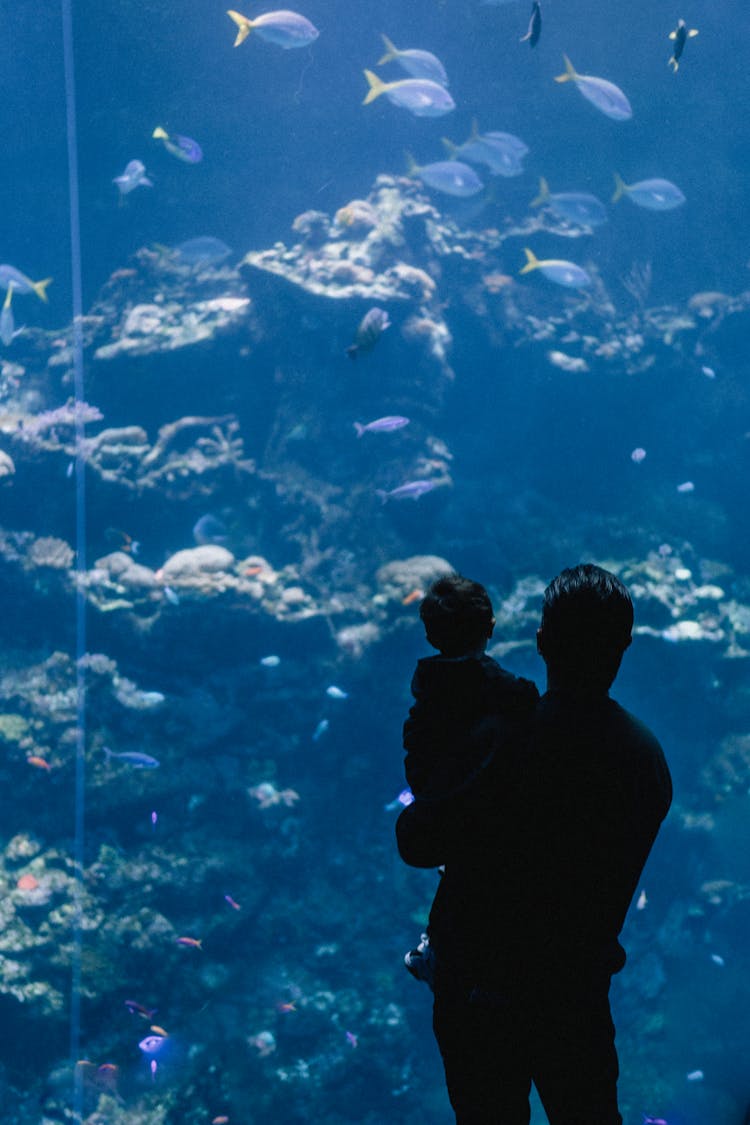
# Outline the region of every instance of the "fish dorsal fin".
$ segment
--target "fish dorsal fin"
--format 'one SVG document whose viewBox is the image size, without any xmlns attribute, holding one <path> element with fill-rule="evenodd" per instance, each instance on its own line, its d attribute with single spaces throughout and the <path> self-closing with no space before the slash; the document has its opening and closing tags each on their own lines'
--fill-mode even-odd
<svg viewBox="0 0 750 1125">
<path fill-rule="evenodd" d="M 154 130 L 152 134 L 152 138 L 165 140 L 168 139 L 168 135 L 166 131 L 161 126 L 157 126 Z"/>
<path fill-rule="evenodd" d="M 521 274 L 527 273 L 539 267 L 541 263 L 531 249 L 525 247 L 524 251 L 527 260 L 526 263 L 519 272 Z"/>
<path fill-rule="evenodd" d="M 369 90 L 362 104 L 365 105 L 369 104 L 388 89 L 389 85 L 385 83 L 371 70 L 365 69 L 364 73 L 369 85 Z"/>
<path fill-rule="evenodd" d="M 381 37 L 386 48 L 386 52 L 379 60 L 377 64 L 379 66 L 383 65 L 388 62 L 397 59 L 401 53 L 396 47 L 394 43 L 383 33 Z"/>
<path fill-rule="evenodd" d="M 674 30 L 669 33 L 668 38 L 673 41 L 676 40 L 677 36 L 677 30 Z"/>
<path fill-rule="evenodd" d="M 698 29 L 692 29 L 688 30 L 687 34 L 688 38 L 692 38 L 696 37 L 699 33 Z"/>
<path fill-rule="evenodd" d="M 548 183 L 544 177 L 540 177 L 540 185 L 538 195 L 531 201 L 530 206 L 533 207 L 537 207 L 541 206 L 549 200 L 550 194 Z"/>
<path fill-rule="evenodd" d="M 407 165 L 407 175 L 411 177 L 418 175 L 420 169 L 412 153 L 405 149 L 405 157 Z"/>
<path fill-rule="evenodd" d="M 575 70 L 567 55 L 563 55 L 566 69 L 565 73 L 555 77 L 555 81 L 560 83 L 572 80 L 575 81 L 579 76 Z"/>
<path fill-rule="evenodd" d="M 610 202 L 616 203 L 629 189 L 617 172 L 614 172 L 615 187 L 615 191 Z"/>
<path fill-rule="evenodd" d="M 227 15 L 231 18 L 238 28 L 238 32 L 234 44 L 235 47 L 239 46 L 248 36 L 253 26 L 252 21 L 240 13 L 233 10 L 228 10 Z"/>
<path fill-rule="evenodd" d="M 459 146 L 456 146 L 449 138 L 441 137 L 442 143 L 451 159 L 455 158 L 459 151 Z"/>
</svg>

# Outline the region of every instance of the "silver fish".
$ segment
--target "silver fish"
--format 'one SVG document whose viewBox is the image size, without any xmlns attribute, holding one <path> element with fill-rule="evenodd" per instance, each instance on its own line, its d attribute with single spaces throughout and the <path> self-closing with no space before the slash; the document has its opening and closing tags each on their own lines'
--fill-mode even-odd
<svg viewBox="0 0 750 1125">
<path fill-rule="evenodd" d="M 568 57 L 564 55 L 566 70 L 564 74 L 555 77 L 555 81 L 561 83 L 569 81 L 573 81 L 582 95 L 604 114 L 614 120 L 629 120 L 632 116 L 632 109 L 626 96 L 621 89 L 611 82 L 602 78 L 578 74 L 573 67 Z"/>
<path fill-rule="evenodd" d="M 390 499 L 397 500 L 408 499 L 417 500 L 424 494 L 431 491 L 435 488 L 435 481 L 421 479 L 407 482 L 389 491 L 377 489 L 376 493 L 384 504 Z"/>
<path fill-rule="evenodd" d="M 455 110 L 455 102 L 446 89 L 438 83 L 428 79 L 412 78 L 385 83 L 372 71 L 366 69 L 364 73 L 369 85 L 369 90 L 363 102 L 364 106 L 384 94 L 392 104 L 408 110 L 415 116 L 441 116 Z"/>
<path fill-rule="evenodd" d="M 160 766 L 159 760 L 147 754 L 140 752 L 127 752 L 117 753 L 105 746 L 102 748 L 107 758 L 108 763 L 112 759 L 117 759 L 123 763 L 131 766 L 135 769 L 154 769 Z"/>
<path fill-rule="evenodd" d="M 402 428 L 410 423 L 410 419 L 403 416 L 384 416 L 366 424 L 355 422 L 353 424 L 358 437 L 362 437 L 365 432 L 391 432 Z"/>
<path fill-rule="evenodd" d="M 147 176 L 145 167 L 140 160 L 132 160 L 127 164 L 123 173 L 119 176 L 114 178 L 113 182 L 117 185 L 118 189 L 123 196 L 129 193 L 140 186 L 152 187 L 153 183 Z"/>
<path fill-rule="evenodd" d="M 352 360 L 361 352 L 368 352 L 372 350 L 383 332 L 391 325 L 386 311 L 378 307 L 373 307 L 363 317 L 356 331 L 354 343 L 346 349 L 346 353 Z"/>
</svg>

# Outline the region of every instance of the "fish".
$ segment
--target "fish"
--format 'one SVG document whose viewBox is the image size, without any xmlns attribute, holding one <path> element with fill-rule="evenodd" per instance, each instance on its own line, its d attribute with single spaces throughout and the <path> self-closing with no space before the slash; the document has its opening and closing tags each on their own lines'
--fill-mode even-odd
<svg viewBox="0 0 750 1125">
<path fill-rule="evenodd" d="M 445 137 L 443 143 L 452 159 L 458 157 L 471 163 L 486 165 L 492 174 L 513 177 L 523 173 L 522 158 L 529 153 L 529 148 L 522 139 L 512 134 L 496 131 L 480 134 L 476 120 L 472 124 L 472 131 L 468 139 L 462 145 L 456 146 Z"/>
<path fill-rule="evenodd" d="M 330 725 L 329 720 L 324 718 L 317 725 L 312 736 L 312 740 L 317 742 L 328 729 Z"/>
<path fill-rule="evenodd" d="M 621 121 L 630 119 L 632 115 L 632 109 L 626 96 L 620 88 L 613 83 L 603 78 L 577 74 L 568 57 L 564 55 L 566 70 L 564 74 L 555 77 L 555 81 L 559 83 L 573 81 L 582 95 L 604 114 L 614 120 Z"/>
<path fill-rule="evenodd" d="M 442 63 L 435 55 L 428 51 L 420 49 L 407 49 L 399 50 L 384 33 L 381 37 L 386 48 L 386 52 L 377 63 L 379 67 L 390 61 L 395 61 L 408 73 L 415 78 L 426 79 L 435 82 L 444 87 L 449 85 L 446 71 Z"/>
<path fill-rule="evenodd" d="M 539 193 L 531 203 L 532 207 L 546 206 L 555 214 L 564 220 L 591 227 L 602 225 L 608 221 L 606 209 L 597 197 L 589 193 L 578 192 L 562 193 L 551 193 L 546 179 L 541 177 Z"/>
<path fill-rule="evenodd" d="M 387 312 L 381 308 L 374 306 L 366 313 L 360 322 L 356 331 L 354 342 L 345 350 L 350 359 L 355 359 L 360 352 L 365 353 L 371 351 L 384 331 L 391 326 Z"/>
<path fill-rule="evenodd" d="M 460 198 L 471 197 L 483 190 L 484 185 L 473 169 L 468 164 L 454 160 L 434 162 L 423 166 L 418 166 L 411 155 L 407 153 L 408 175 L 420 179 L 426 185 L 436 191 Z"/>
<path fill-rule="evenodd" d="M 686 1074 L 686 1080 L 689 1082 L 693 1082 L 702 1081 L 704 1078 L 704 1072 L 700 1069 L 696 1069 Z"/>
<path fill-rule="evenodd" d="M 306 47 L 319 37 L 319 30 L 305 17 L 293 11 L 283 9 L 265 13 L 253 19 L 247 17 L 233 10 L 228 10 L 228 14 L 239 29 L 234 43 L 236 48 L 247 38 L 251 31 L 255 31 L 259 37 L 286 49 Z"/>
<path fill-rule="evenodd" d="M 539 269 L 545 277 L 557 284 L 569 288 L 584 288 L 592 284 L 592 279 L 585 269 L 570 261 L 553 259 L 539 260 L 529 248 L 523 248 L 527 259 L 526 265 L 518 272 L 524 274 Z"/>
<path fill-rule="evenodd" d="M 455 103 L 449 92 L 440 84 L 428 79 L 411 78 L 384 83 L 372 70 L 363 70 L 369 86 L 368 92 L 362 104 L 367 105 L 384 94 L 392 104 L 408 110 L 415 116 L 442 116 L 455 109 Z"/>
<path fill-rule="evenodd" d="M 420 600 L 424 597 L 424 591 L 420 588 L 415 587 L 401 599 L 401 605 L 408 606 Z"/>
<path fill-rule="evenodd" d="M 281 661 L 280 657 L 274 654 L 271 654 L 260 659 L 259 663 L 264 667 L 271 668 L 279 667 Z"/>
<path fill-rule="evenodd" d="M 242 910 L 240 904 L 235 901 L 231 895 L 225 893 L 224 899 L 230 907 L 236 911 Z"/>
<path fill-rule="evenodd" d="M 540 37 L 542 27 L 541 10 L 538 0 L 534 0 L 527 32 L 519 41 L 524 42 L 528 41 L 531 48 L 535 47 Z"/>
<path fill-rule="evenodd" d="M 669 38 L 673 43 L 673 54 L 668 60 L 668 65 L 672 67 L 674 73 L 676 73 L 679 67 L 679 61 L 682 55 L 687 39 L 696 37 L 699 34 L 697 29 L 688 29 L 684 20 L 679 18 L 676 29 L 669 33 Z"/>
<path fill-rule="evenodd" d="M 9 346 L 12 342 L 14 335 L 15 328 L 13 314 L 11 309 L 11 305 L 13 290 L 13 282 L 8 284 L 6 297 L 0 315 L 0 339 L 5 346 Z"/>
<path fill-rule="evenodd" d="M 232 251 L 230 247 L 220 239 L 209 236 L 200 236 L 185 241 L 177 245 L 174 250 L 183 264 L 193 266 L 218 265 L 231 255 Z"/>
<path fill-rule="evenodd" d="M 188 936 L 181 936 L 175 939 L 176 943 L 191 948 L 202 949 L 202 939 L 198 939 Z"/>
<path fill-rule="evenodd" d="M 348 693 L 344 691 L 336 685 L 331 685 L 326 688 L 326 695 L 333 699 L 340 700 L 344 700 L 348 698 Z"/>
<path fill-rule="evenodd" d="M 631 452 L 630 456 L 632 461 L 637 464 L 641 463 L 645 459 L 647 455 L 646 450 L 641 447 L 637 447 Z"/>
<path fill-rule="evenodd" d="M 664 1119 L 653 1117 L 649 1115 L 643 1114 L 643 1125 L 668 1125 L 668 1122 Z"/>
<path fill-rule="evenodd" d="M 395 799 L 384 806 L 386 811 L 393 811 L 407 807 L 414 802 L 414 797 L 410 788 L 406 788 L 399 793 Z"/>
<path fill-rule="evenodd" d="M 408 499 L 417 500 L 423 495 L 431 491 L 436 487 L 435 482 L 430 480 L 419 479 L 407 482 L 389 491 L 377 489 L 376 492 L 384 505 L 389 499 L 397 500 Z"/>
<path fill-rule="evenodd" d="M 354 421 L 353 425 L 359 439 L 366 433 L 391 432 L 401 429 L 410 423 L 410 419 L 403 416 L 384 416 L 366 424 Z"/>
<path fill-rule="evenodd" d="M 680 493 L 690 493 L 695 490 L 695 486 L 694 482 L 688 480 L 683 482 L 676 486 L 676 490 Z"/>
<path fill-rule="evenodd" d="M 148 178 L 144 164 L 139 160 L 135 159 L 130 161 L 126 166 L 124 171 L 121 175 L 114 178 L 113 181 L 117 186 L 121 196 L 126 195 L 140 186 L 150 187 L 154 186 L 152 180 Z"/>
<path fill-rule="evenodd" d="M 180 605 L 180 598 L 176 591 L 169 585 L 165 585 L 163 588 L 163 594 L 168 602 L 175 607 Z"/>
<path fill-rule="evenodd" d="M 166 1037 L 158 1035 L 148 1035 L 138 1043 L 138 1047 L 144 1054 L 152 1056 L 157 1054 L 164 1048 L 166 1041 Z"/>
<path fill-rule="evenodd" d="M 150 1009 L 133 1000 L 125 1000 L 124 1004 L 132 1014 L 137 1014 L 146 1019 L 149 1020 L 153 1019 L 158 1010 L 157 1008 Z"/>
<path fill-rule="evenodd" d="M 14 290 L 20 294 L 27 294 L 33 292 L 44 302 L 48 301 L 46 290 L 53 280 L 51 277 L 35 282 L 12 265 L 6 264 L 0 264 L 0 288 L 7 289 L 11 284 Z"/>
<path fill-rule="evenodd" d="M 228 539 L 228 530 L 222 521 L 210 513 L 206 513 L 197 520 L 192 529 L 193 537 L 197 545 L 217 544 L 221 545 L 226 543 Z"/>
<path fill-rule="evenodd" d="M 162 140 L 165 148 L 174 156 L 184 162 L 193 164 L 200 162 L 203 158 L 203 153 L 199 144 L 191 138 L 177 134 L 169 135 L 161 126 L 157 126 L 152 133 L 152 138 Z"/>
<path fill-rule="evenodd" d="M 36 755 L 31 755 L 26 758 L 27 763 L 39 769 L 42 769 L 46 771 L 51 771 L 51 766 L 43 757 Z"/>
<path fill-rule="evenodd" d="M 159 760 L 147 754 L 138 751 L 116 753 L 104 745 L 102 748 L 107 758 L 107 763 L 112 759 L 116 759 L 123 763 L 131 766 L 135 769 L 154 769 L 160 766 Z"/>
<path fill-rule="evenodd" d="M 643 208 L 656 211 L 665 211 L 674 209 L 686 202 L 686 198 L 680 189 L 673 183 L 667 180 L 659 178 L 643 180 L 631 185 L 626 185 L 616 171 L 614 175 L 616 188 L 612 198 L 613 204 L 626 195 L 637 205 Z"/>
</svg>

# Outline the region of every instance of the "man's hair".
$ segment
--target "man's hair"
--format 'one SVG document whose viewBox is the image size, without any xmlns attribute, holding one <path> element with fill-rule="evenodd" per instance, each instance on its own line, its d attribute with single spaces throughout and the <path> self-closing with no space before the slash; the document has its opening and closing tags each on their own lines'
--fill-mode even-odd
<svg viewBox="0 0 750 1125">
<path fill-rule="evenodd" d="M 626 587 L 615 575 L 594 564 L 587 563 L 563 570 L 545 589 L 541 627 L 542 636 L 541 650 L 545 660 L 562 680 L 572 685 L 609 688 L 617 673 L 622 655 L 630 643 L 634 617 L 631 597 Z"/>
<path fill-rule="evenodd" d="M 463 655 L 485 644 L 491 633 L 494 621 L 492 604 L 484 585 L 454 573 L 438 579 L 430 586 L 420 605 L 420 616 L 425 626 L 428 641 L 445 655 L 452 656 Z"/>
</svg>

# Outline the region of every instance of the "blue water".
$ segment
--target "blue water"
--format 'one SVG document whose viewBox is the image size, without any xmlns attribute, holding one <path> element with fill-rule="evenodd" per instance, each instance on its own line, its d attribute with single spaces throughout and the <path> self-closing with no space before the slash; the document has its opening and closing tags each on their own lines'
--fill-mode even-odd
<svg viewBox="0 0 750 1125">
<path fill-rule="evenodd" d="M 400 733 L 414 661 L 427 652 L 410 595 L 419 577 L 388 587 L 377 568 L 414 556 L 437 555 L 490 587 L 506 666 L 543 684 L 533 645 L 541 582 L 585 556 L 615 568 L 634 589 L 638 632 L 613 694 L 658 733 L 675 778 L 675 804 L 644 873 L 645 903 L 626 922 L 629 965 L 613 987 L 626 1125 L 651 1115 L 674 1125 L 739 1125 L 750 1095 L 747 1070 L 750 705 L 746 684 L 750 551 L 745 530 L 747 495 L 748 142 L 747 8 L 737 1 L 694 10 L 548 0 L 538 47 L 518 42 L 529 21 L 526 2 L 299 0 L 321 35 L 308 49 L 284 51 L 254 35 L 234 50 L 235 28 L 220 4 L 104 2 L 73 7 L 75 89 L 65 87 L 60 6 L 18 4 L 6 15 L 0 48 L 2 258 L 35 280 L 53 276 L 48 304 L 16 292 L 11 305 L 20 334 L 0 353 L 0 448 L 16 465 L 0 482 L 0 780 L 0 871 L 7 910 L 0 928 L 1 1121 L 169 1122 L 386 1123 L 451 1120 L 426 994 L 401 967 L 425 920 L 437 878 L 399 863 L 386 806 L 402 788 Z M 406 149 L 422 164 L 445 158 L 441 137 L 462 142 L 478 127 L 518 134 L 529 146 L 522 176 L 498 179 L 477 208 L 398 180 L 401 195 L 430 201 L 453 249 L 526 220 L 543 175 L 553 191 L 591 191 L 606 204 L 610 221 L 595 230 L 486 236 L 479 257 L 439 256 L 416 226 L 385 254 L 427 271 L 437 286 L 431 301 L 316 297 L 237 264 L 247 252 L 300 241 L 291 224 L 302 211 L 334 212 L 371 194 L 377 175 L 406 176 Z M 458 108 L 443 118 L 416 118 L 381 97 L 364 107 L 365 77 L 383 52 L 380 34 L 440 56 Z M 250 311 L 204 339 L 159 352 L 159 322 L 144 353 L 107 360 L 96 351 L 122 339 L 134 306 L 182 310 L 217 299 L 250 300 Z M 80 255 L 85 332 L 83 397 L 104 415 L 85 429 L 92 440 L 106 427 L 138 427 L 102 460 L 61 424 L 36 436 L 34 419 L 74 395 L 69 344 L 75 259 Z M 205 514 L 225 528 L 231 580 L 204 578 L 197 588 L 163 575 Z M 634 119 L 614 122 L 563 83 L 564 53 L 581 73 L 608 78 L 628 93 Z M 657 176 L 678 184 L 687 203 L 663 214 L 611 200 L 616 170 L 628 184 Z M 521 269 L 526 244 L 541 258 L 570 258 L 596 275 L 594 301 Z M 173 268 L 168 248 L 202 236 L 224 240 L 232 257 L 202 274 Z M 365 311 L 385 303 L 394 325 L 353 364 L 344 354 Z M 71 248 L 66 97 L 75 105 L 81 244 Z M 157 125 L 199 141 L 203 162 L 180 163 L 150 136 Z M 450 375 L 409 325 L 415 316 L 446 326 Z M 86 597 L 86 695 L 76 694 L 76 581 Z M 440 485 L 419 500 L 381 504 L 374 493 L 425 475 Z M 352 425 L 391 413 L 411 416 L 408 430 L 355 438 Z M 138 158 L 154 183 L 120 199 L 112 179 Z M 668 36 L 680 16 L 699 29 L 673 75 Z M 97 562 L 117 552 L 149 574 L 120 583 Z M 84 710 L 85 792 L 75 796 L 76 708 Z M 106 761 L 103 747 L 157 757 L 153 771 Z M 643 364 L 612 359 L 603 347 L 640 336 Z M 139 1045 L 152 1025 L 169 1033 L 155 1068 Z M 194 420 L 150 460 L 160 427 Z M 48 538 L 86 549 L 77 564 Z M 566 371 L 553 356 L 560 352 L 586 365 Z M 76 542 L 75 512 L 85 514 L 86 536 Z M 345 641 L 342 628 L 375 630 Z M 317 263 L 314 242 L 297 259 Z M 391 62 L 382 77 L 407 77 Z"/>
</svg>

